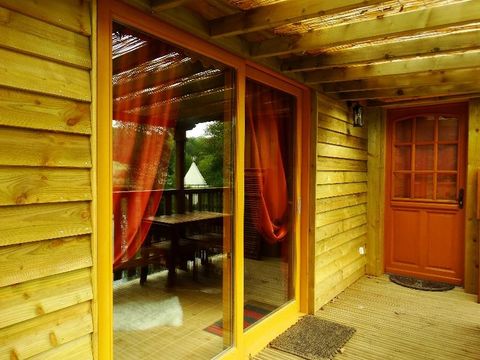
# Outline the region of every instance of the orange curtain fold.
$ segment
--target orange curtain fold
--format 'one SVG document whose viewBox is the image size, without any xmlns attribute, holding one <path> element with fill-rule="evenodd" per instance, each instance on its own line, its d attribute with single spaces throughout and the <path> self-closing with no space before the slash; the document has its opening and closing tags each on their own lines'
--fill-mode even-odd
<svg viewBox="0 0 480 360">
<path fill-rule="evenodd" d="M 284 117 L 285 109 L 291 108 L 291 98 L 277 90 L 252 82 L 247 82 L 246 110 L 247 124 L 246 131 L 250 133 L 250 166 L 256 169 L 256 179 L 259 192 L 258 219 L 255 225 L 266 241 L 272 244 L 283 241 L 288 233 L 288 193 L 284 155 L 286 144 L 282 145 L 281 140 L 285 134 Z"/>
<path fill-rule="evenodd" d="M 134 257 L 145 240 L 152 222 L 145 219 L 155 215 L 161 200 L 164 187 L 171 150 L 174 126 L 178 115 L 178 107 L 171 102 L 171 91 L 165 90 L 150 95 L 149 106 L 162 103 L 161 114 L 150 110 L 146 116 L 142 111 L 145 107 L 145 103 L 141 99 L 141 95 L 130 97 L 128 101 L 122 100 L 119 106 L 115 107 L 113 126 L 113 199 L 114 233 L 114 254 L 113 265 L 114 269 L 124 262 Z"/>
</svg>

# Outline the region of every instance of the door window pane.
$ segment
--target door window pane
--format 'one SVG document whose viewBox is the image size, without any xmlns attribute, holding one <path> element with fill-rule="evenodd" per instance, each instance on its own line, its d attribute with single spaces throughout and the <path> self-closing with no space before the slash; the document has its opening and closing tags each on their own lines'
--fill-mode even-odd
<svg viewBox="0 0 480 360">
<path fill-rule="evenodd" d="M 448 200 L 455 201 L 457 194 L 457 174 L 437 174 L 437 200 Z"/>
<path fill-rule="evenodd" d="M 245 256 L 244 301 L 245 327 L 252 325 L 270 312 L 281 306 L 294 297 L 293 277 L 293 245 L 295 239 L 293 221 L 296 217 L 293 213 L 294 193 L 294 144 L 296 99 L 291 95 L 247 79 L 246 96 L 245 158 L 245 200 L 244 233 Z"/>
<path fill-rule="evenodd" d="M 410 170 L 411 168 L 411 146 L 395 146 L 395 170 Z"/>
<path fill-rule="evenodd" d="M 433 170 L 434 166 L 434 145 L 415 145 L 415 170 Z"/>
<path fill-rule="evenodd" d="M 440 116 L 438 123 L 438 141 L 458 141 L 458 120 L 455 118 Z"/>
<path fill-rule="evenodd" d="M 114 281 L 113 307 L 114 317 L 114 358 L 124 360 L 168 357 L 178 359 L 210 359 L 232 345 L 232 284 L 233 146 L 233 123 L 235 104 L 235 71 L 213 60 L 118 24 L 114 24 L 112 33 L 113 129 Z"/>
<path fill-rule="evenodd" d="M 457 150 L 458 146 L 455 144 L 450 145 L 446 145 L 438 144 L 438 170 L 457 170 L 457 155 L 458 157 Z"/>
<path fill-rule="evenodd" d="M 395 127 L 395 142 L 397 143 L 410 142 L 412 141 L 412 128 L 413 120 L 411 119 L 404 119 L 406 120 L 401 120 L 396 122 Z"/>
<path fill-rule="evenodd" d="M 433 141 L 435 132 L 435 117 L 431 116 L 416 117 L 416 142 L 429 141 Z"/>
<path fill-rule="evenodd" d="M 396 198 L 410 198 L 411 196 L 411 174 L 396 173 L 395 175 L 394 173 L 394 192 L 393 196 Z"/>
<path fill-rule="evenodd" d="M 433 174 L 414 174 L 414 199 L 433 199 Z"/>
</svg>

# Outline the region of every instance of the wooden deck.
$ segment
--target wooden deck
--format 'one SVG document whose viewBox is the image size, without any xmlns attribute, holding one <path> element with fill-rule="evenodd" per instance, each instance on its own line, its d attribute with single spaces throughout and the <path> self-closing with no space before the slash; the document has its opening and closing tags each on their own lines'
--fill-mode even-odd
<svg viewBox="0 0 480 360">
<path fill-rule="evenodd" d="M 446 292 L 425 292 L 404 288 L 390 282 L 387 277 L 363 277 L 316 313 L 319 317 L 355 327 L 357 331 L 344 348 L 344 352 L 336 356 L 335 360 L 352 359 L 358 360 L 413 359 L 417 360 L 428 359 L 437 360 L 480 359 L 480 304 L 476 304 L 476 296 L 467 294 L 459 288 Z M 268 348 L 256 356 L 255 360 L 295 360 L 300 358 Z"/>
</svg>

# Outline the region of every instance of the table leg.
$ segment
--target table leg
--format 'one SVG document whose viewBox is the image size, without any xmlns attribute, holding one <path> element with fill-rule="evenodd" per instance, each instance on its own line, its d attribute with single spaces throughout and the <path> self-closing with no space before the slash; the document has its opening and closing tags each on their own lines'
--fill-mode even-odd
<svg viewBox="0 0 480 360">
<path fill-rule="evenodd" d="M 171 244 L 169 254 L 167 258 L 167 266 L 168 270 L 167 287 L 171 287 L 175 286 L 176 278 L 176 258 L 178 254 L 179 239 L 179 235 L 176 229 L 172 229 L 170 239 L 171 237 Z"/>
</svg>

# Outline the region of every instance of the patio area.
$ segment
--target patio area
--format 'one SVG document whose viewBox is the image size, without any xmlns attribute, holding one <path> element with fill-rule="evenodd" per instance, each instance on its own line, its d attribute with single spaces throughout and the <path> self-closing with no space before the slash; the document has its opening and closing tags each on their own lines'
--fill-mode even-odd
<svg viewBox="0 0 480 360">
<path fill-rule="evenodd" d="M 426 359 L 444 360 L 459 359 L 480 359 L 480 304 L 477 304 L 475 295 L 467 294 L 460 288 L 445 292 L 430 292 L 408 289 L 390 282 L 387 276 L 379 277 L 371 277 L 365 276 L 351 286 L 316 313 L 318 317 L 354 327 L 357 331 L 343 349 L 335 358 L 339 360 L 348 359 L 362 360 L 409 359 L 421 360 Z M 255 357 L 256 360 L 295 360 L 301 358 L 268 348 Z"/>
</svg>

